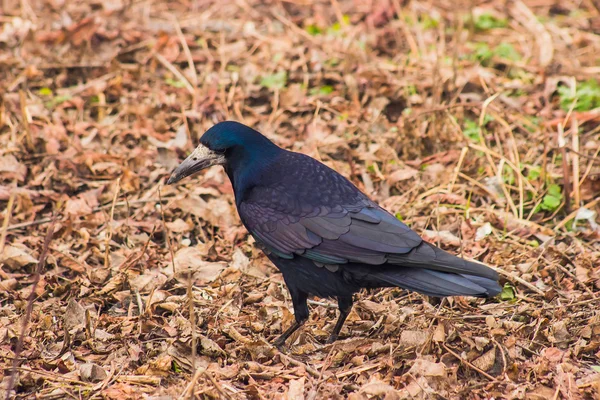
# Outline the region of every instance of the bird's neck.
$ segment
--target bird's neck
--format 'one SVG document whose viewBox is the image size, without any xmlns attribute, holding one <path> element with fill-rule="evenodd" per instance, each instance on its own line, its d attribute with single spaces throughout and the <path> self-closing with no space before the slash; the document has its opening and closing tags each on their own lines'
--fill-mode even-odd
<svg viewBox="0 0 600 400">
<path fill-rule="evenodd" d="M 269 142 L 268 145 L 247 146 L 231 155 L 228 160 L 225 166 L 225 170 L 232 184 L 237 206 L 241 203 L 248 191 L 254 187 L 260 180 L 261 175 L 270 167 L 285 150 L 284 150 Z"/>
</svg>

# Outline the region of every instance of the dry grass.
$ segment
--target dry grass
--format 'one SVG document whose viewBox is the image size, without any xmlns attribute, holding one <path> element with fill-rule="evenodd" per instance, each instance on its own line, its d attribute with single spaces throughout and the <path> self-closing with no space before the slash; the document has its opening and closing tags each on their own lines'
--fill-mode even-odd
<svg viewBox="0 0 600 400">
<path fill-rule="evenodd" d="M 4 395 L 12 377 L 18 398 L 210 398 L 386 398 L 474 398 L 580 399 L 600 397 L 599 229 L 595 221 L 600 199 L 600 88 L 592 82 L 600 75 L 600 8 L 594 0 L 466 1 L 338 0 L 324 1 L 94 1 L 22 0 L 0 4 L 0 210 L 0 342 Z M 280 275 L 253 246 L 234 209 L 232 190 L 223 172 L 216 168 L 174 187 L 162 187 L 168 175 L 209 126 L 224 119 L 237 119 L 263 132 L 281 146 L 309 154 L 335 168 L 426 237 L 449 250 L 497 267 L 506 286 L 502 297 L 485 301 L 459 297 L 438 302 L 396 289 L 362 293 L 342 333 L 345 339 L 332 345 L 322 345 L 335 320 L 336 308 L 325 299 L 311 301 L 311 318 L 285 355 L 268 344 L 292 321 L 291 303 Z"/>
</svg>

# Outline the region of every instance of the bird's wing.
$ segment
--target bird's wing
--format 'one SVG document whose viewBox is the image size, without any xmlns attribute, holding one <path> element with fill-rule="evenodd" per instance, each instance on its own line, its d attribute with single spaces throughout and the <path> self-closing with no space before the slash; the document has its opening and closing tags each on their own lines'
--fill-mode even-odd
<svg viewBox="0 0 600 400">
<path fill-rule="evenodd" d="M 421 243 L 422 239 L 412 230 L 384 210 L 372 204 L 323 206 L 300 204 L 301 200 L 292 198 L 281 192 L 281 198 L 287 198 L 287 207 L 276 207 L 282 203 L 270 206 L 263 201 L 259 202 L 245 201 L 240 204 L 240 215 L 250 232 L 260 241 L 282 257 L 303 256 L 325 264 L 331 263 L 362 262 L 373 264 L 381 264 L 386 262 L 386 254 L 406 254 Z"/>
<path fill-rule="evenodd" d="M 270 251 L 283 258 L 306 257 L 318 264 L 332 265 L 350 263 L 361 263 L 373 265 L 391 264 L 478 276 L 495 276 L 495 272 L 478 264 L 461 259 L 423 241 L 418 234 L 371 200 L 341 175 L 313 159 L 293 153 L 295 158 L 279 165 L 262 177 L 268 184 L 254 186 L 237 206 L 241 219 L 252 235 Z"/>
<path fill-rule="evenodd" d="M 385 210 L 373 204 L 358 209 L 346 206 L 331 207 L 323 206 L 314 207 L 309 213 L 306 205 L 297 205 L 298 201 L 288 198 L 290 205 L 296 205 L 285 210 L 281 207 L 270 207 L 264 203 L 242 202 L 239 209 L 240 215 L 252 235 L 270 251 L 282 258 L 304 257 L 313 260 L 315 264 L 328 266 L 349 263 L 361 263 L 373 265 L 391 264 L 458 274 L 464 274 L 497 279 L 497 273 L 491 269 L 479 264 L 452 255 L 424 241 L 412 230 Z"/>
</svg>

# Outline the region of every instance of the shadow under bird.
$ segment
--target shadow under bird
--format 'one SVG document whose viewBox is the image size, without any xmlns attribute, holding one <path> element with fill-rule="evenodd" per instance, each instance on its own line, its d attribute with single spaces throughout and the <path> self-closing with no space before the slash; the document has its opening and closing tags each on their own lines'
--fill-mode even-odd
<svg viewBox="0 0 600 400">
<path fill-rule="evenodd" d="M 242 222 L 283 276 L 293 301 L 295 322 L 273 342 L 279 347 L 299 328 L 305 323 L 309 315 L 307 300 L 310 295 L 337 298 L 340 315 L 327 343 L 336 340 L 353 304 L 353 294 L 364 288 L 397 287 L 436 297 L 457 296 L 492 297 L 501 292 L 497 273 L 489 267 L 454 256 L 422 240 L 420 236 L 365 195 L 347 179 L 335 171 L 309 156 L 280 148 L 260 133 L 240 123 L 228 121 L 213 126 L 202 137 L 198 146 L 173 172 L 167 183 L 171 184 L 213 165 L 222 165 L 232 183 L 237 209 Z"/>
</svg>

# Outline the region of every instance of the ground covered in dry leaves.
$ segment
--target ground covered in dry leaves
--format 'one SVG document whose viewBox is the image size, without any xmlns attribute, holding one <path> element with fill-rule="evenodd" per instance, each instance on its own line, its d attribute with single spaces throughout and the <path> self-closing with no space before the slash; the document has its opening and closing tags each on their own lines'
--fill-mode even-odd
<svg viewBox="0 0 600 400">
<path fill-rule="evenodd" d="M 588 399 L 600 397 L 600 243 L 596 214 L 600 198 L 600 12 L 593 0 L 467 1 L 340 0 L 268 1 L 25 0 L 2 2 L 0 17 L 0 209 L 0 361 L 2 368 L 2 397 L 11 386 L 18 398 L 59 399 L 215 398 L 238 399 L 303 398 Z M 436 300 L 394 289 L 360 293 L 339 343 L 323 345 L 337 315 L 334 301 L 313 298 L 310 319 L 283 355 L 269 344 L 293 319 L 290 299 L 279 273 L 253 245 L 235 212 L 231 186 L 218 167 L 174 187 L 163 186 L 170 172 L 196 144 L 202 131 L 224 119 L 237 119 L 256 128 L 282 146 L 312 155 L 339 171 L 426 238 L 451 251 L 498 267 L 504 288 L 499 298 Z"/>
</svg>

